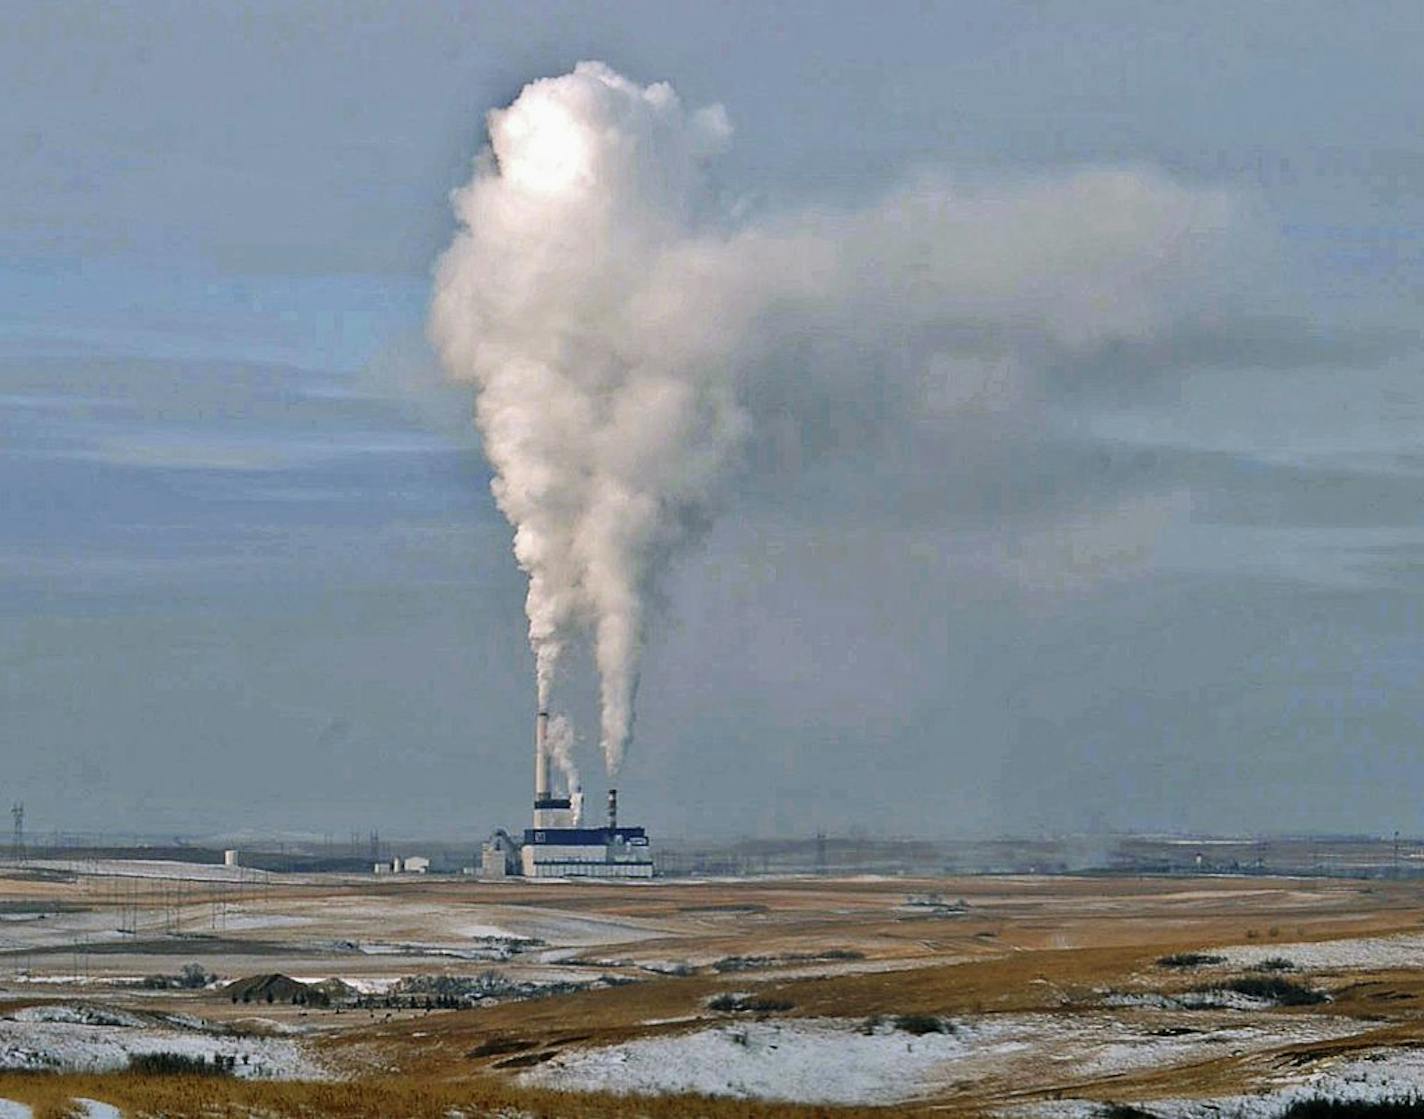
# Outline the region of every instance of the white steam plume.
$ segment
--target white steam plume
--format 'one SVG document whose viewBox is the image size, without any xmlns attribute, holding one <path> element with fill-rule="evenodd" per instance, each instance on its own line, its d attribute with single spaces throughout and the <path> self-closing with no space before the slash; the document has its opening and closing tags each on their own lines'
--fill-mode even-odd
<svg viewBox="0 0 1424 1119">
<path fill-rule="evenodd" d="M 1061 357 L 1117 339 L 1144 336 L 1175 317 L 1203 315 L 1232 214 L 1228 199 L 1139 171 L 1087 171 L 1013 187 L 961 192 L 943 178 L 925 177 L 861 210 L 821 210 L 733 222 L 713 204 L 703 168 L 730 140 L 731 128 L 720 105 L 689 113 L 665 83 L 641 87 L 599 63 L 581 63 L 571 74 L 531 83 L 509 107 L 488 114 L 489 149 L 478 157 L 473 180 L 453 196 L 461 230 L 439 264 L 429 331 L 450 374 L 477 386 L 476 419 L 493 468 L 495 499 L 515 528 L 515 555 L 529 578 L 527 609 L 542 707 L 567 643 L 591 633 L 601 686 L 601 743 L 609 772 L 617 772 L 630 739 L 650 595 L 671 556 L 711 519 L 737 466 L 781 470 L 814 455 L 871 450 L 923 416 L 971 403 L 988 370 L 1015 392 Z"/>
<path fill-rule="evenodd" d="M 579 771 L 572 751 L 576 737 L 571 723 L 564 715 L 556 715 L 549 722 L 545 741 L 551 757 L 563 776 L 566 791 L 573 800 L 574 816 L 574 826 L 578 826 L 582 803 L 581 783 Z"/>
</svg>

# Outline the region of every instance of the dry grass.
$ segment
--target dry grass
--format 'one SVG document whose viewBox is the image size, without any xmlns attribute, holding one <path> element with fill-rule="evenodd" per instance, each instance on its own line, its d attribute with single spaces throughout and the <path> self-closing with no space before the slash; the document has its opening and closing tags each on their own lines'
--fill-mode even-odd
<svg viewBox="0 0 1424 1119">
<path fill-rule="evenodd" d="M 467 1116 L 531 1119 L 614 1119 L 635 1116 L 645 1119 L 809 1119 L 820 1116 L 848 1119 L 882 1119 L 887 1115 L 915 1114 L 914 1110 L 791 1105 L 699 1097 L 628 1098 L 606 1095 L 557 1093 L 519 1089 L 491 1079 L 456 1081 L 378 1079 L 336 1083 L 250 1081 L 179 1076 L 157 1077 L 120 1073 L 107 1075 L 58 1075 L 0 1074 L 0 1097 L 24 1102 L 34 1108 L 36 1119 L 65 1119 L 74 1114 L 73 1099 L 89 1098 L 111 1103 L 130 1116 L 161 1116 L 174 1119 L 249 1119 L 254 1115 L 301 1119 L 447 1119 L 453 1110 Z"/>
<path fill-rule="evenodd" d="M 1044 879 L 975 878 L 937 881 L 767 881 L 661 884 L 656 887 L 489 885 L 443 882 L 274 885 L 261 902 L 263 911 L 321 914 L 324 900 L 351 897 L 391 907 L 390 930 L 416 928 L 431 905 L 479 917 L 479 906 L 530 907 L 655 922 L 654 938 L 586 949 L 589 958 L 624 960 L 622 973 L 644 980 L 632 985 L 457 1012 L 297 1017 L 297 1007 L 263 1008 L 279 1021 L 318 1025 L 329 1032 L 313 1040 L 321 1055 L 356 1078 L 334 1084 L 257 1082 L 189 1077 L 0 1075 L 0 1095 L 32 1104 L 39 1119 L 65 1117 L 75 1096 L 107 1100 L 132 1115 L 325 1117 L 485 1115 L 583 1117 L 797 1117 L 914 1114 L 913 1108 L 830 1108 L 685 1097 L 656 1099 L 554 1093 L 520 1088 L 495 1066 L 509 1055 L 511 1038 L 538 1054 L 692 1029 L 715 1020 L 707 1000 L 741 990 L 764 1006 L 792 1004 L 785 1017 L 958 1017 L 1005 1012 L 1073 1015 L 1099 1006 L 1104 989 L 1172 992 L 1201 982 L 1201 975 L 1159 967 L 1158 960 L 1256 939 L 1265 944 L 1418 931 L 1424 921 L 1424 893 L 1417 884 L 1250 879 Z M 924 1109 L 951 1115 L 1062 1092 L 1128 1100 L 1238 1091 L 1300 1056 L 1284 1046 L 1279 1052 L 1216 1059 L 1093 1082 L 1076 1078 L 1070 1063 L 1015 1082 L 960 1084 Z M 1371 1042 L 1408 1043 L 1424 1030 L 1424 970 L 1304 977 L 1332 994 L 1330 1006 L 1294 1009 L 1378 1021 L 1380 1031 L 1315 1049 L 1338 1054 Z M 862 951 L 867 958 L 719 976 L 709 966 L 720 957 L 813 955 L 842 950 Z M 219 995 L 174 992 L 151 1004 L 223 1020 L 242 1014 Z M 929 891 L 966 900 L 951 919 L 904 910 L 905 897 Z M 27 884 L 17 892 L 106 905 L 101 888 Z M 296 958 L 299 975 L 383 966 L 378 959 L 347 955 L 323 963 Z M 697 974 L 664 978 L 632 966 L 639 961 L 697 961 Z M 123 956 L 96 956 L 115 975 L 144 970 Z M 302 926 L 298 939 L 334 934 L 320 926 Z M 253 931 L 253 939 L 284 936 L 277 928 Z M 431 970 L 459 969 L 440 961 Z"/>
</svg>

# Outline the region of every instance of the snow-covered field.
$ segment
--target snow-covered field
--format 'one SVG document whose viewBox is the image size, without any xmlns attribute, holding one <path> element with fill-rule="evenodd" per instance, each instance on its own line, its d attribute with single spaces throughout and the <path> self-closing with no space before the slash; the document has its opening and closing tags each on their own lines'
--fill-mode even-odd
<svg viewBox="0 0 1424 1119">
<path fill-rule="evenodd" d="M 865 960 L 830 960 L 784 966 L 774 966 L 763 970 L 740 973 L 749 982 L 783 982 L 787 980 L 863 974 L 878 974 L 916 969 L 924 966 L 924 958 L 889 959 Z M 968 955 L 938 954 L 935 959 L 936 964 L 952 964 L 964 962 L 975 958 Z"/>
<path fill-rule="evenodd" d="M 1194 1010 L 1217 1009 L 1244 1011 L 1272 1010 L 1278 1004 L 1271 999 L 1247 995 L 1235 991 L 1215 989 L 1182 992 L 1176 995 L 1169 995 L 1158 993 L 1114 993 L 1103 998 L 1103 1005 L 1111 1007 L 1132 1007 L 1165 1010 Z"/>
<path fill-rule="evenodd" d="M 1410 933 L 1384 937 L 1363 937 L 1315 942 L 1236 946 L 1211 951 L 1226 957 L 1226 963 L 1219 966 L 1244 967 L 1255 965 L 1272 958 L 1286 958 L 1303 970 L 1358 969 L 1383 969 L 1424 967 L 1424 934 Z"/>
<path fill-rule="evenodd" d="M 92 876 L 108 876 L 216 882 L 258 882 L 268 880 L 271 876 L 268 872 L 250 868 L 166 860 L 106 859 L 31 859 L 25 863 L 26 868 L 52 870 Z"/>
<path fill-rule="evenodd" d="M 356 943 L 364 950 L 381 951 L 413 945 L 474 951 L 523 941 L 526 947 L 568 948 L 632 942 L 666 935 L 677 928 L 658 921 L 612 915 L 575 913 L 537 906 L 439 904 L 406 899 L 336 898 L 325 899 L 318 916 L 324 934 Z M 303 902 L 276 902 L 262 911 L 274 915 L 288 913 L 308 917 L 313 913 Z"/>
<path fill-rule="evenodd" d="M 970 1043 L 959 1035 L 937 1034 L 915 1037 L 884 1030 L 868 1035 L 843 1022 L 755 1022 L 722 1026 L 693 1033 L 639 1040 L 611 1047 L 568 1053 L 522 1075 L 522 1082 L 563 1089 L 600 1090 L 631 1094 L 696 1093 L 823 1103 L 888 1103 L 906 1098 L 938 1068 L 968 1052 Z"/>
<path fill-rule="evenodd" d="M 342 983 L 363 995 L 383 995 L 400 982 L 401 976 L 375 977 L 342 975 L 314 974 L 292 976 L 296 981 L 313 985 L 334 979 Z"/>
<path fill-rule="evenodd" d="M 1404 1098 L 1424 1093 L 1424 1051 L 1394 1048 L 1370 1050 L 1341 1057 L 1328 1065 L 1268 1084 L 1255 1093 L 1215 1098 L 1154 1100 L 1136 1106 L 1163 1119 L 1276 1119 L 1294 1102 L 1320 1097 L 1346 1101 L 1378 1101 Z M 1066 1099 L 1040 1103 L 1013 1110 L 1007 1114 L 1043 1119 L 1097 1119 L 1102 1113 L 1102 1102 L 1082 1099 Z"/>
<path fill-rule="evenodd" d="M 164 1052 L 211 1060 L 215 1054 L 236 1058 L 235 1073 L 239 1076 L 285 1078 L 320 1078 L 324 1072 L 293 1039 L 233 1034 L 197 1019 L 174 1015 L 149 1015 L 79 1004 L 55 1004 L 23 1008 L 0 1018 L 0 1069 L 51 1069 L 63 1071 L 107 1071 L 125 1068 L 131 1055 Z"/>
<path fill-rule="evenodd" d="M 952 1033 L 914 1036 L 883 1024 L 868 1032 L 862 1023 L 829 1019 L 727 1023 L 686 1033 L 642 1039 L 603 1048 L 568 1051 L 521 1075 L 524 1083 L 561 1089 L 609 1091 L 626 1094 L 700 1093 L 737 1097 L 849 1104 L 887 1104 L 922 1097 L 962 1080 L 992 1077 L 1025 1085 L 1045 1075 L 1101 1076 L 1181 1065 L 1293 1043 L 1320 1041 L 1359 1033 L 1366 1025 L 1338 1018 L 1263 1015 L 1252 1023 L 1219 1028 L 1200 1024 L 1171 1030 L 1160 1016 L 1133 1019 L 1107 1015 L 1060 1016 L 1041 1014 L 989 1016 L 954 1023 Z"/>
</svg>

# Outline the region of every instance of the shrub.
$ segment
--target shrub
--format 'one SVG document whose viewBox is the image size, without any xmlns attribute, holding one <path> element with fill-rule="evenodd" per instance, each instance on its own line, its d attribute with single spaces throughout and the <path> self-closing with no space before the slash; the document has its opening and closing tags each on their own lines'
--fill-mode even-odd
<svg viewBox="0 0 1424 1119">
<path fill-rule="evenodd" d="M 1135 1105 L 1113 1102 L 1108 1102 L 1103 1105 L 1100 1114 L 1103 1119 L 1157 1119 L 1152 1113 Z"/>
<path fill-rule="evenodd" d="M 1295 970 L 1295 964 L 1289 959 L 1282 957 L 1271 957 L 1251 966 L 1248 970 L 1255 972 L 1278 972 Z"/>
<path fill-rule="evenodd" d="M 953 1025 L 935 1016 L 919 1014 L 899 1015 L 893 1021 L 896 1029 L 916 1036 L 920 1036 L 933 1033 L 942 1034 L 949 1034 L 954 1032 Z"/>
<path fill-rule="evenodd" d="M 178 977 L 180 986 L 187 989 L 200 989 L 215 981 L 217 977 L 205 969 L 202 965 L 195 963 L 190 963 L 183 966 Z"/>
<path fill-rule="evenodd" d="M 725 993 L 709 999 L 707 1006 L 714 1011 L 735 1013 L 740 1012 L 767 1013 L 789 1011 L 795 1007 L 791 1001 L 760 996 L 753 996 L 730 993 Z"/>
<path fill-rule="evenodd" d="M 525 1051 L 537 1047 L 536 1041 L 518 1038 L 491 1038 L 481 1043 L 467 1053 L 468 1057 L 477 1058 L 492 1056 L 504 1056 Z"/>
<path fill-rule="evenodd" d="M 712 965 L 713 970 L 719 973 L 736 972 L 771 966 L 777 962 L 774 957 L 764 956 L 729 956 L 715 961 Z"/>
<path fill-rule="evenodd" d="M 788 965 L 838 961 L 849 961 L 865 959 L 864 953 L 849 949 L 832 949 L 821 952 L 811 953 L 793 953 L 777 956 L 757 955 L 725 957 L 714 962 L 711 966 L 716 973 L 723 974 Z"/>
<path fill-rule="evenodd" d="M 1218 955 L 1195 952 L 1184 952 L 1160 957 L 1156 962 L 1159 967 L 1182 969 L 1225 963 L 1226 957 Z"/>
<path fill-rule="evenodd" d="M 210 1063 L 204 1057 L 168 1051 L 160 1051 L 143 1054 L 130 1054 L 126 1071 L 140 1075 L 163 1076 L 183 1075 L 194 1076 L 219 1076 L 226 1075 L 230 1066 L 228 1062 L 215 1055 L 214 1061 Z"/>
<path fill-rule="evenodd" d="M 1424 1099 L 1418 1095 L 1393 1099 L 1373 1100 L 1341 1100 L 1318 1097 L 1295 1101 L 1282 1114 L 1282 1119 L 1424 1119 Z"/>
<path fill-rule="evenodd" d="M 1274 975 L 1256 975 L 1237 978 L 1220 985 L 1220 989 L 1231 991 L 1247 996 L 1269 1000 L 1284 1006 L 1295 1006 L 1314 1005 L 1327 1001 L 1327 995 L 1293 980 Z"/>
<path fill-rule="evenodd" d="M 142 978 L 139 982 L 140 986 L 146 989 L 201 989 L 218 978 L 196 963 L 190 963 L 183 966 L 179 974 L 151 974 Z"/>
</svg>

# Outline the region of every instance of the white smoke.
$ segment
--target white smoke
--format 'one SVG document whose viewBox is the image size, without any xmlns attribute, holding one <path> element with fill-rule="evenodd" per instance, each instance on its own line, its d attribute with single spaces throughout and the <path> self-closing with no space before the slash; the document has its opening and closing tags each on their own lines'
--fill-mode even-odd
<svg viewBox="0 0 1424 1119">
<path fill-rule="evenodd" d="M 634 702 L 651 594 L 671 557 L 710 520 L 739 470 L 793 467 L 816 455 L 864 451 L 928 415 L 973 405 L 986 375 L 1002 383 L 998 399 L 1010 399 L 1058 358 L 1120 338 L 1144 336 L 1172 318 L 1207 313 L 1212 268 L 1228 238 L 1229 200 L 1138 171 L 1086 171 L 1017 187 L 960 191 L 944 178 L 925 177 L 863 209 L 731 220 L 708 189 L 704 167 L 730 140 L 731 128 L 720 105 L 689 113 L 665 83 L 641 87 L 599 63 L 581 63 L 571 74 L 531 83 L 509 107 L 488 114 L 489 149 L 478 157 L 473 180 L 453 196 L 461 230 L 439 264 L 429 330 L 449 373 L 477 386 L 476 419 L 492 466 L 496 500 L 515 528 L 515 556 L 529 578 L 527 609 L 543 707 L 568 643 L 590 633 L 601 684 L 601 743 L 609 773 L 617 771 L 633 732 Z"/>
<path fill-rule="evenodd" d="M 565 789 L 573 801 L 574 826 L 578 826 L 582 807 L 581 781 L 573 750 L 576 738 L 573 726 L 569 719 L 562 715 L 555 715 L 549 721 L 545 738 L 546 747 L 550 756 L 563 776 Z"/>
</svg>

